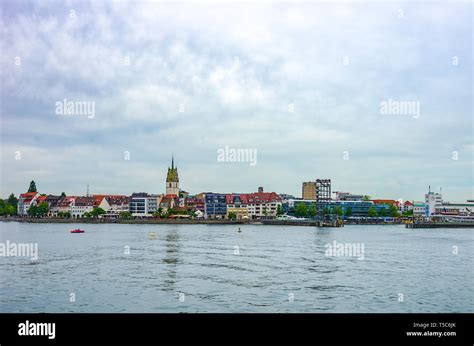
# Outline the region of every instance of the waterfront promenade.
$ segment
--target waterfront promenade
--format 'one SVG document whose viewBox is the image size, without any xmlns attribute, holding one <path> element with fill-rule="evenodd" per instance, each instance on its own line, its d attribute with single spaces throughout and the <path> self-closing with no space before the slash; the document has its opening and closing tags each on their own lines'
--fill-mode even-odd
<svg viewBox="0 0 474 346">
<path fill-rule="evenodd" d="M 373 224 L 381 225 L 385 224 L 390 225 L 403 223 L 399 220 L 387 222 L 379 220 L 363 221 L 353 222 L 348 220 L 318 221 L 313 219 L 299 220 L 279 220 L 270 218 L 266 219 L 241 219 L 237 220 L 227 219 L 209 219 L 187 218 L 133 218 L 129 219 L 113 218 L 57 218 L 47 217 L 41 218 L 19 217 L 0 217 L 0 221 L 30 223 L 73 223 L 96 224 L 104 224 L 108 223 L 117 224 L 219 224 L 223 225 L 232 224 L 241 224 L 287 226 L 305 226 L 340 227 L 344 224 Z"/>
<path fill-rule="evenodd" d="M 177 225 L 181 224 L 196 225 L 202 224 L 215 225 L 256 225 L 279 226 L 295 226 L 326 227 L 342 227 L 345 225 L 401 225 L 405 222 L 399 218 L 392 221 L 372 220 L 343 220 L 323 223 L 313 220 L 286 220 L 266 219 L 244 220 L 216 219 L 196 219 L 160 218 L 111 219 L 103 218 L 36 218 L 14 217 L 0 217 L 0 221 L 9 222 L 34 223 L 55 223 L 74 224 L 78 223 L 83 224 L 164 224 Z M 409 222 L 405 224 L 405 228 L 474 228 L 474 223 L 460 222 L 433 222 L 413 223 Z"/>
</svg>

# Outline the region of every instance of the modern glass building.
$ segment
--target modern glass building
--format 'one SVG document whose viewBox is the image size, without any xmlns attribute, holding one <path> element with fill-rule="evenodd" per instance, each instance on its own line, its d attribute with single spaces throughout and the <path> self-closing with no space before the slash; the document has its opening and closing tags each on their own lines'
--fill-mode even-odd
<svg viewBox="0 0 474 346">
<path fill-rule="evenodd" d="M 227 211 L 226 195 L 217 193 L 205 193 L 205 218 L 225 218 Z"/>
<path fill-rule="evenodd" d="M 344 215 L 346 215 L 348 210 L 350 209 L 351 211 L 351 216 L 358 217 L 367 217 L 368 215 L 368 211 L 373 204 L 373 202 L 369 201 L 338 201 L 336 202 L 331 202 L 330 205 L 333 210 L 336 206 L 340 206 Z"/>
<path fill-rule="evenodd" d="M 351 212 L 350 216 L 361 217 L 367 217 L 369 208 L 374 204 L 370 201 L 349 201 L 333 201 L 329 202 L 328 206 L 333 214 L 336 207 L 340 207 L 342 210 L 344 216 L 350 208 Z M 315 205 L 315 201 L 298 199 L 292 199 L 283 201 L 282 207 L 284 214 L 295 215 L 295 208 L 298 203 L 303 203 L 306 205 L 306 209 L 310 210 L 311 206 Z"/>
<path fill-rule="evenodd" d="M 147 214 L 147 200 L 148 194 L 146 193 L 133 193 L 130 198 L 129 209 L 130 207 L 130 213 L 134 216 L 146 216 Z"/>
</svg>

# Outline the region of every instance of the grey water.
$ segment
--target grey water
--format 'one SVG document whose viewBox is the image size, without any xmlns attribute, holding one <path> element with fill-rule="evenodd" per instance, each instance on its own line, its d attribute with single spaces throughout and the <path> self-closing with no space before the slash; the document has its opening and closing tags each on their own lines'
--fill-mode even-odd
<svg viewBox="0 0 474 346">
<path fill-rule="evenodd" d="M 225 313 L 262 312 L 474 312 L 473 276 L 474 260 L 474 229 L 407 229 L 398 225 L 355 225 L 342 228 L 325 228 L 289 226 L 240 225 L 241 232 L 233 225 L 53 224 L 0 222 L 0 243 L 38 243 L 38 257 L 0 256 L 0 312 L 221 312 Z M 333 241 L 344 244 L 363 244 L 363 258 L 349 255 L 329 256 L 326 250 Z M 78 227 L 86 230 L 84 234 L 72 234 L 68 231 Z"/>
</svg>

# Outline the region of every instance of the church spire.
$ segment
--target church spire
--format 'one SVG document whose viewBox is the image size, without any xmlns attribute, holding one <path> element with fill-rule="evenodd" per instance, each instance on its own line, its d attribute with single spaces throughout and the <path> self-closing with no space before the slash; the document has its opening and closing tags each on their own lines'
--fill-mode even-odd
<svg viewBox="0 0 474 346">
<path fill-rule="evenodd" d="M 179 183 L 178 170 L 176 166 L 174 166 L 174 156 L 172 153 L 172 160 L 171 167 L 168 167 L 168 170 L 166 180 L 166 195 L 172 195 L 179 196 Z"/>
</svg>

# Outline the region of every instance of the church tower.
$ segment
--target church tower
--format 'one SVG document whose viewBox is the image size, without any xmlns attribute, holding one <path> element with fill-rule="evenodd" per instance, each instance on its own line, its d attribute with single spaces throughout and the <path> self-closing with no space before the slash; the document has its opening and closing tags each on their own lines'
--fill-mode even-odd
<svg viewBox="0 0 474 346">
<path fill-rule="evenodd" d="M 171 169 L 169 166 L 168 169 L 166 181 L 166 195 L 174 195 L 179 196 L 179 180 L 177 167 L 174 167 L 174 158 L 172 155 L 172 162 Z"/>
</svg>

